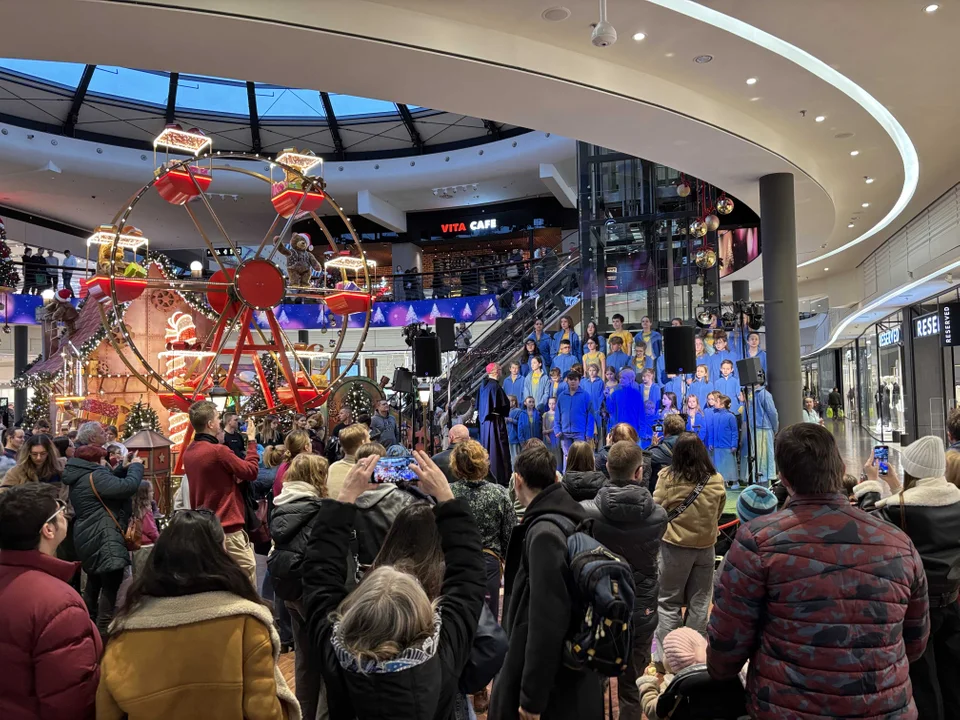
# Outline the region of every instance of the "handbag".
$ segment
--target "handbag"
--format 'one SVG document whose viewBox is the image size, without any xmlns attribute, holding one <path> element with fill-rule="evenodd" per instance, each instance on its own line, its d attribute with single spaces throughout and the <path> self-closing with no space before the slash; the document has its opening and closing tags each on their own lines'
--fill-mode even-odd
<svg viewBox="0 0 960 720">
<path fill-rule="evenodd" d="M 142 522 L 131 516 L 126 529 L 121 526 L 117 519 L 101 497 L 96 489 L 93 477 L 93 472 L 89 476 L 89 482 L 93 492 L 123 537 L 125 545 L 128 551 L 134 551 L 139 549 L 142 544 Z"/>
<path fill-rule="evenodd" d="M 479 619 L 476 632 L 469 656 L 459 679 L 459 690 L 466 694 L 473 694 L 482 691 L 493 679 L 500 670 L 506 655 L 508 646 L 507 635 L 488 606 L 484 602 Z"/>
</svg>

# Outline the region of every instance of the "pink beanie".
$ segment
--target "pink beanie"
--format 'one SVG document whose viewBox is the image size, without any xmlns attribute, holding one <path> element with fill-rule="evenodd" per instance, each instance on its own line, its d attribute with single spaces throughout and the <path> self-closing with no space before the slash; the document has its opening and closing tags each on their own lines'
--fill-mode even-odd
<svg viewBox="0 0 960 720">
<path fill-rule="evenodd" d="M 663 640 L 663 655 L 665 664 L 670 672 L 676 673 L 694 664 L 702 664 L 706 662 L 706 655 L 707 643 L 704 637 L 691 628 L 682 627 L 669 632 Z"/>
</svg>

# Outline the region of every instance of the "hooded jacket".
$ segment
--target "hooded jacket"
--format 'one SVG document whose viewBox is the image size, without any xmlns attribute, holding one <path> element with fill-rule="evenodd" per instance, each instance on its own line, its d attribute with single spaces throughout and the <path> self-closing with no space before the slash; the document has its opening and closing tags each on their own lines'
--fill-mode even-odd
<svg viewBox="0 0 960 720">
<path fill-rule="evenodd" d="M 415 497 L 392 484 L 384 483 L 381 487 L 362 493 L 357 499 L 355 505 L 357 509 L 355 523 L 357 558 L 361 566 L 371 565 L 379 551 L 394 520 L 405 507 L 416 501 Z"/>
<path fill-rule="evenodd" d="M 926 575 L 932 605 L 942 606 L 943 601 L 955 596 L 960 588 L 960 490 L 942 477 L 919 479 L 913 487 L 903 491 L 903 514 L 900 505 L 900 492 L 876 501 L 875 506 L 880 516 L 901 529 L 909 536 L 921 557 Z"/>
<path fill-rule="evenodd" d="M 562 481 L 563 486 L 572 498 L 578 502 L 594 499 L 600 489 L 607 483 L 608 479 L 604 473 L 596 470 L 592 471 L 567 471 L 564 475 Z"/>
<path fill-rule="evenodd" d="M 652 635 L 658 623 L 658 554 L 667 523 L 667 512 L 655 502 L 645 486 L 632 483 L 622 487 L 610 483 L 599 491 L 595 499 L 581 502 L 589 517 L 594 518 L 593 537 L 613 552 L 622 556 L 630 563 L 634 576 L 636 591 L 634 610 L 634 625 L 636 636 Z"/>
<path fill-rule="evenodd" d="M 0 555 L 0 648 L 0 716 L 6 720 L 58 720 L 64 718 L 85 720 L 94 718 L 94 702 L 100 675 L 99 660 L 102 651 L 101 638 L 81 598 L 68 582 L 75 574 L 79 565 L 47 556 L 37 551 L 19 551 L 3 550 Z"/>
<path fill-rule="evenodd" d="M 321 499 L 312 485 L 301 481 L 286 482 L 274 501 L 274 506 L 270 521 L 270 531 L 275 547 L 266 561 L 275 592 L 282 600 L 291 601 L 299 600 L 302 594 L 302 561 L 314 522 L 320 510 Z"/>
<path fill-rule="evenodd" d="M 458 682 L 470 653 L 485 594 L 485 572 L 480 537 L 464 500 L 457 499 L 436 505 L 434 512 L 443 549 L 446 569 L 433 634 L 417 647 L 405 649 L 400 656 L 388 662 L 368 663 L 361 669 L 354 658 L 341 646 L 337 624 L 329 617 L 346 596 L 347 551 L 357 512 L 356 506 L 333 501 L 323 503 L 305 557 L 303 577 L 305 614 L 311 639 L 319 653 L 331 720 L 397 718 L 408 720 L 453 720 Z"/>
<path fill-rule="evenodd" d="M 97 694 L 97 720 L 166 720 L 170 718 L 202 717 L 206 720 L 229 720 L 242 717 L 248 720 L 301 720 L 300 708 L 277 666 L 281 644 L 268 608 L 223 591 L 172 597 L 147 597 L 132 613 L 114 621 L 101 665 L 101 679 Z"/>
<path fill-rule="evenodd" d="M 89 574 L 101 574 L 125 568 L 130 562 L 122 531 L 110 516 L 104 506 L 109 508 L 120 527 L 126 529 L 132 510 L 131 498 L 136 494 L 143 476 L 143 465 L 139 463 L 132 464 L 126 468 L 119 466 L 114 470 L 91 461 L 75 456 L 67 461 L 63 475 L 63 484 L 69 488 L 70 501 L 75 511 L 74 540 L 76 550 L 84 571 Z M 91 488 L 90 475 L 103 503 L 97 497 Z"/>
<path fill-rule="evenodd" d="M 509 637 L 509 648 L 499 677 L 494 684 L 489 717 L 496 720 L 517 717 L 519 706 L 550 720 L 601 720 L 604 710 L 600 680 L 596 673 L 578 671 L 565 667 L 562 662 L 562 648 L 574 612 L 569 590 L 572 579 L 567 560 L 567 538 L 558 525 L 547 520 L 532 524 L 544 514 L 561 514 L 577 525 L 587 517 L 584 509 L 566 492 L 561 483 L 556 483 L 538 493 L 526 509 L 523 522 L 512 534 L 506 560 L 503 626 Z"/>
</svg>

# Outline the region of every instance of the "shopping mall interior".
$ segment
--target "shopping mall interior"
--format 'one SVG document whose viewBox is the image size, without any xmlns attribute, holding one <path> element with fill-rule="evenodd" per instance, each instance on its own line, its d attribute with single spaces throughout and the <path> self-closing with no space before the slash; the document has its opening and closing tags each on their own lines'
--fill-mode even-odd
<svg viewBox="0 0 960 720">
<path fill-rule="evenodd" d="M 586 378 L 597 364 L 596 449 L 618 418 L 609 403 L 625 369 L 651 370 L 657 399 L 637 430 L 645 450 L 677 403 L 693 432 L 708 390 L 728 393 L 739 426 L 725 512 L 734 517 L 741 487 L 777 481 L 773 435 L 794 423 L 817 421 L 833 433 L 850 475 L 882 447 L 896 467 L 903 447 L 931 434 L 949 444 L 947 418 L 960 399 L 960 227 L 960 104 L 952 69 L 960 6 L 901 0 L 600 0 L 446 0 L 197 0 L 187 5 L 156 0 L 0 0 L 4 30 L 0 61 L 0 327 L 0 421 L 28 430 L 44 419 L 61 435 L 91 420 L 118 427 L 126 439 L 147 428 L 172 455 L 154 478 L 160 514 L 171 514 L 193 434 L 188 409 L 205 398 L 255 424 L 276 416 L 285 432 L 304 414 L 325 444 L 345 421 L 374 416 L 385 399 L 399 445 L 441 453 L 458 421 L 487 447 L 483 398 L 492 362 L 500 366 L 505 393 L 554 416 L 544 388 L 528 390 L 531 355 L 543 355 L 545 379 L 568 338 L 573 362 L 559 361 L 561 386 L 572 366 Z M 552 426 L 534 434 L 560 448 Z M 619 361 L 610 340 L 625 332 Z M 283 670 L 293 685 L 292 655 Z"/>
</svg>

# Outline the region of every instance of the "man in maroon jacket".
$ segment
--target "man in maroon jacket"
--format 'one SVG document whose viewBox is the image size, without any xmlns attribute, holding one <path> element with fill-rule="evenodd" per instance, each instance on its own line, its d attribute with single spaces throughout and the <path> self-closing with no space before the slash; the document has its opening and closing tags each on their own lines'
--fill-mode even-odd
<svg viewBox="0 0 960 720">
<path fill-rule="evenodd" d="M 102 650 L 100 636 L 81 597 L 67 582 L 78 572 L 80 563 L 62 561 L 55 557 L 56 549 L 67 534 L 66 505 L 58 499 L 54 488 L 44 483 L 31 483 L 11 488 L 0 495 L 0 673 L 0 718 L 7 720 L 84 720 L 94 718 L 96 693 L 99 680 L 99 660 Z"/>
<path fill-rule="evenodd" d="M 185 474 L 188 478 L 191 507 L 195 509 L 205 508 L 213 511 L 219 519 L 224 530 L 226 551 L 249 576 L 254 587 L 257 587 L 256 564 L 253 546 L 245 530 L 245 505 L 239 483 L 256 480 L 259 466 L 254 423 L 248 423 L 246 458 L 240 459 L 226 446 L 219 443 L 220 421 L 216 407 L 211 401 L 199 401 L 190 406 L 189 416 L 195 435 L 194 440 L 184 452 L 183 461 Z"/>
</svg>

